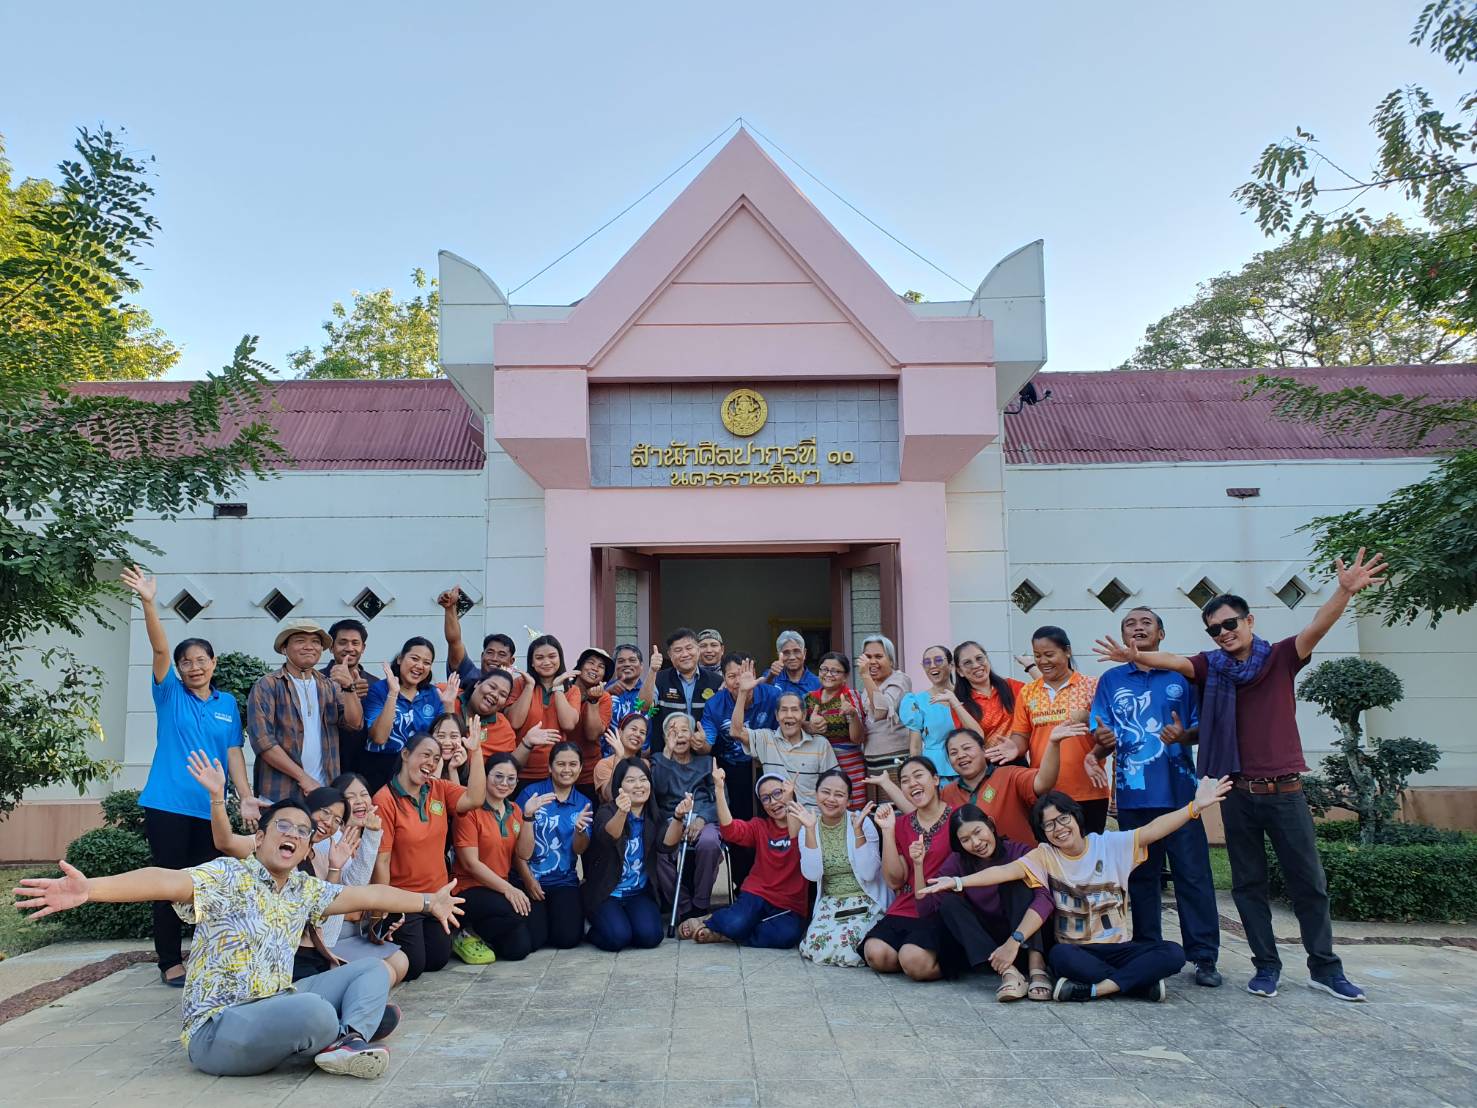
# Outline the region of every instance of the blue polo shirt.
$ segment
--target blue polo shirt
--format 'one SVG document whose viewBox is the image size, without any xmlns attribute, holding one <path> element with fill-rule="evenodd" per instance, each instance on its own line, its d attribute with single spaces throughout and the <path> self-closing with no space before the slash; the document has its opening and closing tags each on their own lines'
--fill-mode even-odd
<svg viewBox="0 0 1477 1108">
<path fill-rule="evenodd" d="M 576 831 L 575 826 L 580 814 L 591 807 L 590 800 L 576 789 L 571 789 L 569 798 L 562 802 L 557 798 L 525 817 L 533 821 L 534 851 L 528 862 L 529 870 L 544 888 L 573 887 L 580 885 L 576 868 L 577 858 L 573 848 Z M 533 797 L 554 792 L 552 781 L 545 780 L 530 784 L 518 794 L 516 801 L 520 809 L 527 813 L 527 801 Z"/>
<path fill-rule="evenodd" d="M 789 677 L 787 671 L 782 670 L 780 674 L 767 684 L 779 693 L 795 692 L 799 694 L 803 700 L 808 693 L 817 690 L 821 687 L 819 677 L 807 670 L 802 670 L 802 677 L 797 681 L 792 681 Z"/>
<path fill-rule="evenodd" d="M 233 695 L 213 689 L 204 701 L 186 688 L 172 666 L 163 680 L 151 683 L 156 715 L 156 746 L 146 784 L 138 800 L 141 806 L 161 811 L 209 820 L 210 816 L 210 796 L 189 774 L 185 764 L 189 752 L 199 750 L 226 765 L 228 749 L 243 746 L 243 730 L 237 702 Z"/>
<path fill-rule="evenodd" d="M 1193 746 L 1175 743 L 1165 744 L 1159 738 L 1162 728 L 1171 722 L 1171 712 L 1177 713 L 1181 724 L 1188 729 L 1198 725 L 1198 699 L 1186 678 L 1168 669 L 1144 671 L 1129 663 L 1109 669 L 1100 676 L 1091 710 L 1091 725 L 1104 724 L 1114 731 L 1118 740 L 1115 753 L 1116 799 L 1119 809 L 1174 809 L 1193 800 L 1197 782 Z"/>
<path fill-rule="evenodd" d="M 716 757 L 722 762 L 732 765 L 747 765 L 751 760 L 749 754 L 729 733 L 729 726 L 734 706 L 734 695 L 725 686 L 717 691 L 709 702 L 701 721 L 703 729 Z M 745 724 L 751 730 L 777 730 L 776 711 L 781 693 L 777 687 L 760 682 L 750 693 L 745 713 Z"/>
<path fill-rule="evenodd" d="M 432 722 L 444 710 L 440 695 L 433 683 L 419 690 L 413 699 L 407 699 L 402 692 L 397 698 L 394 709 L 395 715 L 387 742 L 379 746 L 366 740 L 366 750 L 379 754 L 398 753 L 415 733 L 429 730 Z M 366 734 L 385 709 L 388 696 L 388 683 L 382 678 L 371 683 L 363 704 Z"/>
</svg>

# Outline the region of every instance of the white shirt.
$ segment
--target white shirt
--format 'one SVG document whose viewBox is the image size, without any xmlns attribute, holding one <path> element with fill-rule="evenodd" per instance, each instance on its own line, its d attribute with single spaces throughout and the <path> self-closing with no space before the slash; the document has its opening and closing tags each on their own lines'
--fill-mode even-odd
<svg viewBox="0 0 1477 1108">
<path fill-rule="evenodd" d="M 322 740 L 322 714 L 316 678 L 311 675 L 304 680 L 288 674 L 294 686 L 303 723 L 302 765 L 305 772 L 321 784 L 328 784 L 324 779 Z"/>
</svg>

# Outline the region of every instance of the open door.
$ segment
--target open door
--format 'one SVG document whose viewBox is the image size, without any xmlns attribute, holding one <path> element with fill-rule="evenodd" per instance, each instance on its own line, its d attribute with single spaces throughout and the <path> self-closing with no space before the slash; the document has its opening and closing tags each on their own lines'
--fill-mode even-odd
<svg viewBox="0 0 1477 1108">
<path fill-rule="evenodd" d="M 605 649 L 612 650 L 621 643 L 629 642 L 637 645 L 645 658 L 653 642 L 658 643 L 661 626 L 659 604 L 660 594 L 659 559 L 619 547 L 598 547 L 593 549 L 595 595 L 593 641 Z"/>
<path fill-rule="evenodd" d="M 845 554 L 833 556 L 831 563 L 832 625 L 832 648 L 854 657 L 861 654 L 861 639 L 868 634 L 882 633 L 894 642 L 899 659 L 905 656 L 900 636 L 898 560 L 896 544 L 883 544 L 855 549 Z"/>
</svg>

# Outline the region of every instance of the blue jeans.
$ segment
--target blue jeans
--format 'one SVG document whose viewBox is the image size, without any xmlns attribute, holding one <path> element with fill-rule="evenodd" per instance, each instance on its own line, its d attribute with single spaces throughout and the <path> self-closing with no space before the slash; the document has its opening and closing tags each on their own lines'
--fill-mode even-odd
<svg viewBox="0 0 1477 1108">
<path fill-rule="evenodd" d="M 807 928 L 807 921 L 792 911 L 780 909 L 752 893 L 741 891 L 734 904 L 713 913 L 706 924 L 709 929 L 725 936 L 737 944 L 763 948 L 784 949 L 797 947 Z"/>
<path fill-rule="evenodd" d="M 660 944 L 663 938 L 664 928 L 660 910 L 648 887 L 636 894 L 625 898 L 608 897 L 596 910 L 590 924 L 588 936 L 590 942 L 602 950 L 616 952 L 630 948 L 652 948 Z"/>
<path fill-rule="evenodd" d="M 1134 869 L 1129 882 L 1134 940 L 1155 942 L 1162 940 L 1160 876 L 1166 854 L 1169 860 L 1184 950 L 1189 961 L 1216 963 L 1219 950 L 1219 916 L 1205 830 L 1200 820 L 1191 820 L 1172 835 L 1148 845 L 1148 859 Z M 1123 831 L 1136 829 L 1175 809 L 1151 808 L 1125 808 L 1119 807 L 1118 824 Z"/>
<path fill-rule="evenodd" d="M 1125 994 L 1132 994 L 1158 981 L 1179 973 L 1185 962 L 1184 951 L 1176 944 L 1162 941 L 1146 942 L 1136 940 L 1127 943 L 1073 944 L 1058 941 L 1049 951 L 1048 964 L 1055 975 L 1096 985 L 1111 978 Z"/>
</svg>

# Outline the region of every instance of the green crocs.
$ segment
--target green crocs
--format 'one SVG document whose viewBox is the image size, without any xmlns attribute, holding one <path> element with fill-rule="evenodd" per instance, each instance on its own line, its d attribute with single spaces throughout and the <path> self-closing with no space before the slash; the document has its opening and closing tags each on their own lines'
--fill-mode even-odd
<svg viewBox="0 0 1477 1108">
<path fill-rule="evenodd" d="M 457 934 L 453 939 L 451 945 L 452 952 L 465 963 L 472 965 L 486 965 L 496 962 L 495 954 L 488 946 L 475 936 L 464 931 Z"/>
</svg>

